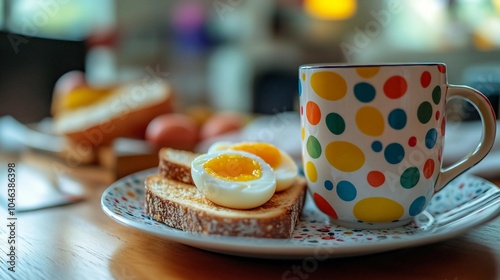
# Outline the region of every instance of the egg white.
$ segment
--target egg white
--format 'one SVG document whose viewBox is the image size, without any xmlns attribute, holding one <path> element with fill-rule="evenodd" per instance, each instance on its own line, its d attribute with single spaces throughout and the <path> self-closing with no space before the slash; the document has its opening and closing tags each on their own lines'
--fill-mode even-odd
<svg viewBox="0 0 500 280">
<path fill-rule="evenodd" d="M 291 187 L 294 183 L 295 179 L 298 175 L 298 168 L 296 164 L 292 158 L 287 154 L 280 149 L 276 147 L 279 150 L 281 159 L 279 166 L 273 169 L 276 179 L 276 191 L 279 192 L 287 189 Z M 208 152 L 211 153 L 217 151 L 231 150 L 232 145 L 233 147 L 237 143 L 225 142 L 220 141 L 213 144 L 209 147 Z"/>
<path fill-rule="evenodd" d="M 276 178 L 270 166 L 259 157 L 249 153 L 241 151 L 227 151 L 218 151 L 200 155 L 193 160 L 191 166 L 191 174 L 196 187 L 202 193 L 211 201 L 219 205 L 231 208 L 242 209 L 250 209 L 260 206 L 266 202 L 272 197 L 276 190 Z M 230 181 L 214 177 L 205 171 L 204 166 L 204 162 L 223 154 L 238 154 L 242 156 L 250 158 L 258 162 L 261 169 L 261 177 L 254 180 L 244 181 Z"/>
</svg>

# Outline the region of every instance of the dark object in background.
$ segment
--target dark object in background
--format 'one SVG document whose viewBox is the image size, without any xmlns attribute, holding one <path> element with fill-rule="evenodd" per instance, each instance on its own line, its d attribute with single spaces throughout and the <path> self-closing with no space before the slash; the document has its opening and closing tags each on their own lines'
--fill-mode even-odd
<svg viewBox="0 0 500 280">
<path fill-rule="evenodd" d="M 36 122 L 50 115 L 50 107 L 53 87 L 58 78 L 68 71 L 75 70 L 84 70 L 86 49 L 85 41 L 69 41 L 30 37 L 0 31 L 0 116 L 11 115 L 22 123 Z"/>
<path fill-rule="evenodd" d="M 491 103 L 498 119 L 499 118 L 500 98 L 500 64 L 486 64 L 484 65 L 480 65 L 472 66 L 466 69 L 465 69 L 463 77 L 465 84 L 476 89 L 485 95 Z M 464 121 L 472 121 L 479 120 L 480 116 L 474 107 L 469 103 L 461 100 L 460 107 L 460 119 Z"/>
<path fill-rule="evenodd" d="M 297 81 L 297 73 L 284 70 L 272 70 L 258 74 L 254 81 L 253 87 L 253 112 L 259 114 L 275 114 L 280 112 L 293 111 L 294 109 L 294 103 L 298 94 Z"/>
<path fill-rule="evenodd" d="M 499 118 L 500 96 L 500 82 L 475 82 L 468 85 L 472 87 L 483 93 L 487 97 L 491 103 L 495 112 L 497 119 Z M 480 120 L 479 114 L 471 104 L 467 102 L 461 101 L 463 102 L 462 115 L 463 120 L 469 121 L 472 120 Z"/>
</svg>

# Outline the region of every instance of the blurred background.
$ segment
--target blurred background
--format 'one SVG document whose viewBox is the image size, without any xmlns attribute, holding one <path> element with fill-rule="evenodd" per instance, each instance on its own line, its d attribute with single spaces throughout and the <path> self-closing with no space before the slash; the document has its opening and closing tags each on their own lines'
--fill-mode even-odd
<svg viewBox="0 0 500 280">
<path fill-rule="evenodd" d="M 55 82 L 63 74 L 72 70 L 84 70 L 89 83 L 96 85 L 138 79 L 152 74 L 167 78 L 174 86 L 183 104 L 187 106 L 202 104 L 218 109 L 263 114 L 295 110 L 297 101 L 297 69 L 300 64 L 323 62 L 445 62 L 449 67 L 448 79 L 450 83 L 471 85 L 479 89 L 489 97 L 498 112 L 500 85 L 500 0 L 420 0 L 416 1 L 320 0 L 195 0 L 173 1 L 147 0 L 0 0 L 0 116 L 11 115 L 23 123 L 36 122 L 50 115 L 50 105 Z"/>
</svg>

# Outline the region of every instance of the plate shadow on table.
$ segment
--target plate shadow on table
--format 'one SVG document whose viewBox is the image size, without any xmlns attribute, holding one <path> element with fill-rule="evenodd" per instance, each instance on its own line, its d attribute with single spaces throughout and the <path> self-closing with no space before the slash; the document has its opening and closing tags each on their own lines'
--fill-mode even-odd
<svg viewBox="0 0 500 280">
<path fill-rule="evenodd" d="M 109 264 L 111 273 L 118 279 L 158 279 L 162 278 L 175 279 L 292 279 L 441 279 L 496 279 L 500 274 L 498 263 L 498 257 L 486 246 L 466 238 L 458 238 L 424 246 L 362 256 L 321 260 L 310 257 L 293 260 L 275 260 L 240 257 L 220 254 L 202 250 L 181 244 L 165 240 L 149 234 L 145 234 L 140 238 L 121 247 L 113 254 Z"/>
</svg>

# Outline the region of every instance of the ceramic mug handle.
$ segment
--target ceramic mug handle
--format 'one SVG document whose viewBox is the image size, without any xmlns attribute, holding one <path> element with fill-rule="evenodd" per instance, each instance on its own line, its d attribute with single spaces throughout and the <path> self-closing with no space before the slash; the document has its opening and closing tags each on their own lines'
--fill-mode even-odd
<svg viewBox="0 0 500 280">
<path fill-rule="evenodd" d="M 445 169 L 441 169 L 441 173 L 435 187 L 436 192 L 440 190 L 453 179 L 462 173 L 475 165 L 487 155 L 491 149 L 495 141 L 496 129 L 496 117 L 491 104 L 487 98 L 480 92 L 470 87 L 454 85 L 448 85 L 448 93 L 447 100 L 454 98 L 464 99 L 472 103 L 480 115 L 483 128 L 482 131 L 483 131 L 481 139 L 479 143 L 473 151 L 458 162 Z"/>
</svg>

